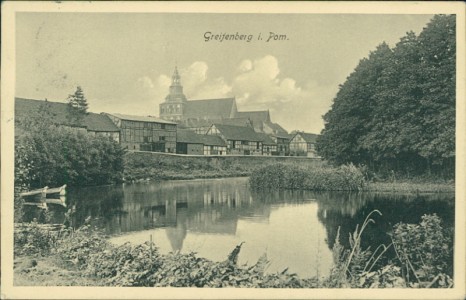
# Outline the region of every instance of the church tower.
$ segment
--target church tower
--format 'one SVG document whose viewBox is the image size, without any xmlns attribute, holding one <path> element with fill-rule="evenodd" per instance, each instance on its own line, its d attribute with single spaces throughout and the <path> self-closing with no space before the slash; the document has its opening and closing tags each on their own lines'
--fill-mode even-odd
<svg viewBox="0 0 466 300">
<path fill-rule="evenodd" d="M 183 88 L 181 84 L 181 79 L 176 66 L 174 72 L 172 76 L 172 83 L 169 89 L 169 94 L 165 97 L 165 101 L 159 105 L 160 111 L 160 117 L 163 119 L 173 121 L 181 121 L 182 119 L 185 108 L 185 105 L 187 101 L 186 97 L 183 93 Z"/>
</svg>

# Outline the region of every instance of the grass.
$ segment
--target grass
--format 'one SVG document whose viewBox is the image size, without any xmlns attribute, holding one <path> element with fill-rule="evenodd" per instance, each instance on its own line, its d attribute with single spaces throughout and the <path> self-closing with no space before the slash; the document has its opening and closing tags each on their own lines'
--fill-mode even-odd
<svg viewBox="0 0 466 300">
<path fill-rule="evenodd" d="M 358 191 L 364 188 L 365 182 L 363 174 L 354 165 L 342 166 L 337 168 L 329 167 L 317 167 L 311 168 L 297 164 L 293 165 L 278 164 L 274 164 L 255 170 L 250 177 L 250 184 L 253 189 L 281 189 L 304 190 L 329 191 Z"/>
<path fill-rule="evenodd" d="M 454 182 L 419 182 L 411 181 L 405 180 L 407 181 L 387 182 L 370 182 L 366 184 L 365 190 L 373 192 L 390 192 L 410 194 L 413 193 L 455 193 L 455 186 Z"/>
<path fill-rule="evenodd" d="M 203 178 L 238 177 L 251 175 L 256 170 L 265 166 L 279 162 L 288 165 L 298 164 L 310 167 L 318 166 L 323 164 L 321 160 L 295 157 L 235 156 L 193 156 L 169 155 L 161 153 L 141 152 L 130 152 L 125 155 L 125 168 L 124 175 L 125 181 L 160 180 L 194 179 Z"/>
</svg>

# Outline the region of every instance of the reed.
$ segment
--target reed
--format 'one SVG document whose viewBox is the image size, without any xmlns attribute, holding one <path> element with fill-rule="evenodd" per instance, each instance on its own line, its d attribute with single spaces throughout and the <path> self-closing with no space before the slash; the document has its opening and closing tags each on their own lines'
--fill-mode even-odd
<svg viewBox="0 0 466 300">
<path fill-rule="evenodd" d="M 296 164 L 294 165 L 287 165 L 279 163 L 263 167 L 252 172 L 250 179 L 250 186 L 254 189 L 281 189 L 331 191 L 355 191 L 362 190 L 365 185 L 364 177 L 361 171 L 353 165 L 346 165 L 335 168 L 331 167 L 307 167 Z"/>
</svg>

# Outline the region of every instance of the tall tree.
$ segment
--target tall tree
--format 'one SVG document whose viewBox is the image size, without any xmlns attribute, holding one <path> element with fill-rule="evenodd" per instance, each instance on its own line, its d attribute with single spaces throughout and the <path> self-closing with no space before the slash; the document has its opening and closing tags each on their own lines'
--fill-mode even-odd
<svg viewBox="0 0 466 300">
<path fill-rule="evenodd" d="M 69 95 L 67 99 L 68 105 L 68 115 L 71 125 L 78 125 L 82 124 L 82 120 L 87 113 L 88 105 L 87 100 L 83 92 L 82 87 L 78 86 L 74 94 Z"/>
<path fill-rule="evenodd" d="M 440 173 L 454 175 L 455 139 L 455 67 L 456 61 L 455 16 L 438 15 L 431 20 L 418 37 L 412 32 L 408 32 L 392 50 L 385 44 L 380 45 L 367 59 L 362 60 L 340 89 L 329 112 L 324 116 L 325 128 L 318 140 L 317 149 L 321 155 L 330 161 L 338 164 L 347 163 L 366 164 L 374 170 L 398 171 L 410 174 L 434 171 Z"/>
</svg>

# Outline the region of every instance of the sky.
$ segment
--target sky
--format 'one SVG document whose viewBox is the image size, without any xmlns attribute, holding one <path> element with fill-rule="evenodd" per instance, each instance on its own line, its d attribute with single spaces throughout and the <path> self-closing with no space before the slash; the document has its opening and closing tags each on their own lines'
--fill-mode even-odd
<svg viewBox="0 0 466 300">
<path fill-rule="evenodd" d="M 164 101 L 175 65 L 179 68 L 184 92 L 188 99 L 200 99 L 236 97 L 239 111 L 256 110 L 269 110 L 273 122 L 277 122 L 289 131 L 296 130 L 318 133 L 325 127 L 322 117 L 330 108 L 339 87 L 362 59 L 384 41 L 393 47 L 409 30 L 419 34 L 433 15 L 307 14 L 277 14 L 159 13 L 62 13 L 18 12 L 16 16 L 16 97 L 65 102 L 68 95 L 75 92 L 77 85 L 81 86 L 87 98 L 90 111 L 159 116 L 159 103 Z M 206 39 L 209 31 L 211 36 L 226 34 L 245 35 L 245 40 Z"/>
</svg>

